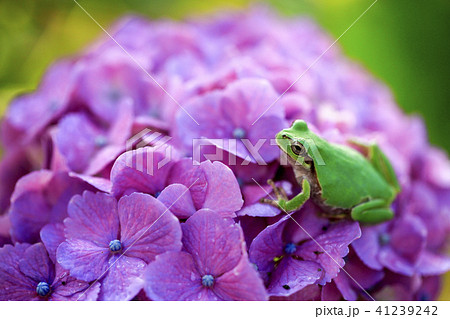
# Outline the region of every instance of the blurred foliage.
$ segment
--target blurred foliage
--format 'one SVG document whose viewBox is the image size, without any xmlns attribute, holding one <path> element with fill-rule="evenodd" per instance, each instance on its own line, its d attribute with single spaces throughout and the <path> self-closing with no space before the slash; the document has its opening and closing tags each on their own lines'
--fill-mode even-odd
<svg viewBox="0 0 450 319">
<path fill-rule="evenodd" d="M 450 0 L 379 0 L 340 40 L 339 44 L 350 57 L 366 66 L 372 73 L 390 86 L 400 106 L 408 113 L 418 113 L 425 119 L 431 142 L 445 148 L 448 152 L 450 148 L 448 125 L 449 114 L 447 103 L 449 99 L 448 78 L 450 66 L 446 59 L 449 54 Z M 0 112 L 4 109 L 12 97 L 21 92 L 32 90 L 36 87 L 43 72 L 55 59 L 76 53 L 102 33 L 98 26 L 71 0 L 0 0 Z M 217 0 L 213 1 L 195 0 L 77 0 L 101 25 L 106 26 L 125 13 L 137 13 L 153 18 L 170 18 L 179 19 L 224 9 L 245 7 L 250 4 L 251 0 Z M 308 14 L 312 16 L 329 32 L 336 38 L 342 34 L 358 16 L 372 4 L 374 0 L 260 0 L 272 5 L 286 15 Z M 442 298 L 450 300 L 450 280 L 449 280 Z"/>
</svg>

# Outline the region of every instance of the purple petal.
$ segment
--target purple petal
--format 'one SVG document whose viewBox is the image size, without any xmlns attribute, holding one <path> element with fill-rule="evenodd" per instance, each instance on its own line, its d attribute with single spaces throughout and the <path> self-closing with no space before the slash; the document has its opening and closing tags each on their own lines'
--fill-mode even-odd
<svg viewBox="0 0 450 319">
<path fill-rule="evenodd" d="M 125 194 L 130 194 L 136 191 L 154 195 L 158 192 L 163 190 L 166 185 L 166 180 L 173 162 L 166 163 L 167 160 L 165 152 L 165 148 L 145 147 L 136 150 L 127 152 L 121 155 L 116 161 L 111 172 L 111 180 L 113 184 L 112 191 L 115 196 L 119 197 Z"/>
<path fill-rule="evenodd" d="M 389 246 L 386 246 L 381 248 L 378 255 L 378 259 L 382 265 L 394 272 L 408 276 L 412 276 L 415 272 L 414 267 L 414 263 L 413 263 L 399 254 Z"/>
<path fill-rule="evenodd" d="M 138 258 L 128 257 L 124 255 L 122 256 L 116 256 L 112 258 L 109 263 L 110 267 L 105 277 L 103 278 L 100 291 L 99 300 L 131 300 L 142 289 L 144 284 L 143 277 L 144 271 L 147 266 L 145 262 Z"/>
<path fill-rule="evenodd" d="M 242 216 L 261 217 L 273 217 L 278 215 L 282 212 L 279 209 L 270 205 L 260 203 L 256 203 L 251 205 L 245 206 L 237 213 L 238 216 Z"/>
<path fill-rule="evenodd" d="M 198 166 L 193 165 L 190 159 L 180 160 L 173 168 L 169 181 L 171 184 L 178 183 L 182 184 L 189 188 L 196 209 L 207 208 L 215 211 L 225 217 L 234 217 L 236 212 L 242 207 L 243 202 L 242 197 L 238 183 L 232 171 L 225 165 L 219 162 L 204 161 Z"/>
<path fill-rule="evenodd" d="M 33 242 L 37 241 L 36 235 L 42 226 L 47 222 L 50 208 L 42 193 L 50 182 L 54 174 L 49 171 L 35 171 L 23 177 L 17 182 L 15 190 L 11 198 L 11 203 L 10 218 L 12 229 L 12 235 L 17 241 L 24 242 Z"/>
<path fill-rule="evenodd" d="M 225 165 L 219 162 L 214 162 L 206 161 L 199 164 L 204 173 L 208 184 L 206 191 L 205 201 L 204 202 L 202 208 L 207 208 L 219 213 L 224 217 L 233 217 L 235 212 L 241 208 L 243 203 L 242 197 L 238 183 L 231 170 Z"/>
<path fill-rule="evenodd" d="M 276 102 L 277 95 L 271 84 L 266 79 L 247 78 L 245 79 L 240 79 L 231 83 L 223 90 L 216 90 L 203 95 L 190 101 L 186 108 L 191 115 L 197 120 L 196 124 L 186 113 L 178 113 L 177 119 L 178 133 L 178 137 L 187 149 L 192 149 L 192 141 L 198 138 L 221 139 L 234 139 L 233 132 L 236 128 L 240 128 L 252 138 L 252 131 L 255 130 L 254 138 L 258 139 L 262 135 L 270 135 L 272 139 L 278 131 L 270 132 L 270 127 L 263 132 L 260 126 L 252 125 L 259 116 L 263 115 L 262 118 L 270 116 L 274 116 L 280 119 L 284 117 L 283 109 L 276 106 L 269 108 L 272 103 Z M 237 152 L 231 149 L 227 149 L 230 153 L 242 157 L 244 153 L 249 154 L 244 147 L 243 150 Z M 282 128 L 287 125 L 278 122 L 275 124 L 273 120 L 270 125 L 277 125 L 273 129 Z M 273 157 L 273 153 L 268 155 Z M 276 146 L 272 149 L 276 150 Z"/>
<path fill-rule="evenodd" d="M 356 301 L 358 297 L 357 293 L 354 290 L 351 283 L 351 279 L 344 272 L 340 272 L 337 276 L 333 281 L 339 291 L 342 295 L 345 300 L 352 301 Z"/>
<path fill-rule="evenodd" d="M 40 234 L 41 239 L 46 248 L 48 252 L 49 256 L 54 263 L 56 263 L 56 251 L 59 245 L 65 240 L 64 231 L 64 226 L 61 222 L 56 224 L 48 224 L 41 229 Z"/>
<path fill-rule="evenodd" d="M 20 131 L 26 132 L 23 143 L 29 142 L 33 140 L 39 132 L 47 126 L 66 109 L 73 84 L 74 73 L 73 70 L 73 63 L 70 61 L 60 61 L 52 66 L 45 75 L 37 92 L 19 97 L 13 101 L 6 114 L 6 118 L 12 127 Z"/>
<path fill-rule="evenodd" d="M 9 219 L 9 215 L 5 214 L 4 216 L 0 215 L 0 247 L 2 247 L 7 244 L 11 244 L 11 238 L 10 234 L 11 224 Z"/>
<path fill-rule="evenodd" d="M 297 251 L 298 255 L 306 260 L 317 261 L 325 271 L 325 276 L 318 284 L 324 284 L 331 281 L 332 278 L 336 277 L 341 268 L 345 264 L 342 258 L 348 254 L 349 250 L 348 246 L 356 239 L 361 236 L 361 231 L 357 222 L 341 222 L 340 223 L 333 225 L 323 234 L 316 237 L 315 241 L 311 240 L 300 246 Z"/>
<path fill-rule="evenodd" d="M 214 292 L 223 300 L 247 301 L 256 300 L 267 300 L 268 296 L 262 280 L 257 271 L 249 262 L 247 256 L 243 256 L 236 267 L 223 275 L 217 278 L 216 282 L 213 288 Z"/>
<path fill-rule="evenodd" d="M 291 295 L 287 296 L 271 296 L 270 300 L 279 301 L 320 301 L 321 299 L 321 290 L 322 290 L 321 286 L 317 285 L 310 285 Z"/>
<path fill-rule="evenodd" d="M 37 300 L 38 298 L 36 294 L 36 282 L 22 273 L 19 268 L 19 261 L 22 259 L 26 249 L 31 246 L 28 244 L 16 244 L 16 246 L 6 245 L 0 249 L 0 300 L 4 301 L 7 300 Z"/>
<path fill-rule="evenodd" d="M 221 100 L 221 94 L 218 92 L 211 92 L 203 96 L 192 99 L 185 107 L 191 116 L 196 119 L 197 123 L 192 120 L 186 112 L 178 112 L 176 118 L 177 136 L 188 151 L 193 149 L 193 140 L 204 137 L 213 139 L 224 138 L 231 138 L 232 128 L 232 122 L 223 119 L 220 108 Z"/>
<path fill-rule="evenodd" d="M 69 275 L 69 271 L 63 269 L 57 263 L 56 268 L 56 276 L 54 281 L 52 285 L 52 293 L 49 300 L 66 301 L 70 301 L 87 300 L 92 301 L 97 300 L 98 294 L 100 290 L 100 284 L 98 281 L 91 286 L 88 282 L 75 279 Z"/>
<path fill-rule="evenodd" d="M 97 147 L 95 141 L 103 136 L 103 132 L 91 122 L 87 115 L 80 113 L 78 114 L 70 114 L 65 117 L 59 122 L 56 137 L 55 144 L 59 151 L 65 159 L 68 166 L 74 171 L 79 172 L 83 172 L 88 165 L 90 160 L 96 151 Z"/>
<path fill-rule="evenodd" d="M 386 230 L 386 224 L 374 226 L 367 226 L 362 228 L 362 236 L 358 239 L 353 242 L 352 246 L 360 259 L 369 267 L 376 270 L 382 270 L 383 266 L 378 259 L 378 255 L 380 247 L 380 240 L 379 238 L 380 234 Z"/>
<path fill-rule="evenodd" d="M 70 270 L 71 275 L 78 279 L 86 281 L 92 281 L 98 279 L 107 269 L 110 250 L 107 248 L 102 248 L 91 242 L 78 239 L 73 239 L 75 240 L 66 241 L 60 244 L 56 252 L 57 262 L 64 268 Z"/>
<path fill-rule="evenodd" d="M 420 256 L 417 262 L 417 269 L 419 273 L 425 276 L 432 276 L 444 274 L 450 271 L 450 258 L 447 256 L 443 256 L 431 253 L 427 251 L 423 251 Z"/>
<path fill-rule="evenodd" d="M 255 146 L 260 140 L 264 140 L 264 142 L 258 150 L 258 155 L 262 157 L 265 162 L 270 162 L 280 157 L 280 152 L 279 148 L 271 143 L 272 140 L 275 139 L 276 134 L 288 126 L 288 123 L 278 115 L 273 115 L 269 116 L 265 116 L 258 120 L 253 126 L 249 133 L 248 137 L 251 144 Z M 257 161 L 260 162 L 260 160 L 256 158 Z"/>
<path fill-rule="evenodd" d="M 81 180 L 91 185 L 102 192 L 109 193 L 111 192 L 112 184 L 110 180 L 104 178 L 91 176 L 87 175 L 79 174 L 73 172 L 69 172 L 69 176 L 80 179 Z"/>
<path fill-rule="evenodd" d="M 198 271 L 193 259 L 191 255 L 185 252 L 169 252 L 157 256 L 154 262 L 149 265 L 145 273 L 145 284 L 144 288 L 147 295 L 153 300 L 176 300 L 180 301 L 189 300 L 218 300 L 218 297 L 209 289 L 202 286 L 202 278 Z"/>
<path fill-rule="evenodd" d="M 125 146 L 125 143 L 129 137 L 130 138 L 132 128 L 134 119 L 133 109 L 133 105 L 132 100 L 126 99 L 121 102 L 118 112 L 117 112 L 115 120 L 111 122 L 111 126 L 108 133 L 108 139 L 112 144 Z"/>
<path fill-rule="evenodd" d="M 183 244 L 186 251 L 192 255 L 201 275 L 212 275 L 216 277 L 225 273 L 236 267 L 241 258 L 244 244 L 240 227 L 231 220 L 223 219 L 219 214 L 207 209 L 202 209 L 189 218 L 182 226 L 183 232 Z"/>
<path fill-rule="evenodd" d="M 306 241 L 316 237 L 325 232 L 329 229 L 331 223 L 327 218 L 319 217 L 317 212 L 319 211 L 318 208 L 309 201 L 308 200 L 302 208 L 300 212 L 291 215 L 292 217 L 289 221 L 284 232 L 283 237 L 287 242 L 292 242 L 296 243 Z"/>
<path fill-rule="evenodd" d="M 283 231 L 286 225 L 286 220 L 290 217 L 286 216 L 277 222 L 269 226 L 260 233 L 253 241 L 249 250 L 250 260 L 257 265 L 259 271 L 262 272 L 267 273 L 272 271 L 275 265 L 274 258 L 284 255 L 284 249 L 283 251 L 284 244 L 282 238 Z"/>
<path fill-rule="evenodd" d="M 191 194 L 194 205 L 197 210 L 202 208 L 205 201 L 208 184 L 207 178 L 205 173 L 199 165 L 194 165 L 192 159 L 185 158 L 178 161 L 173 167 L 170 173 L 168 180 L 168 184 L 182 184 L 186 186 L 189 190 Z"/>
<path fill-rule="evenodd" d="M 265 115 L 272 115 L 279 116 L 280 118 L 284 117 L 284 113 L 281 108 L 274 105 L 270 108 L 267 107 L 275 102 L 278 96 L 272 86 L 267 80 L 261 79 L 256 79 L 248 78 L 233 82 L 226 89 L 225 95 L 229 95 L 230 100 L 236 104 L 233 110 L 231 107 L 224 110 L 228 110 L 227 114 L 232 118 L 234 123 L 242 123 L 243 120 L 248 124 L 252 124 L 261 114 L 262 112 L 266 111 Z M 240 108 L 241 113 L 234 112 L 236 108 Z"/>
<path fill-rule="evenodd" d="M 365 290 L 371 290 L 384 276 L 384 272 L 375 270 L 369 268 L 357 257 L 353 251 L 347 256 L 348 260 L 345 267 L 346 272 L 341 271 L 335 279 L 334 277 L 334 282 L 344 298 L 347 300 L 357 300 L 358 296 L 370 300 L 374 297 L 368 295 L 368 294 Z"/>
<path fill-rule="evenodd" d="M 260 203 L 256 203 L 251 205 L 245 206 L 237 213 L 238 216 L 242 216 L 261 217 L 273 217 L 278 215 L 282 212 L 279 209 L 270 205 Z"/>
<path fill-rule="evenodd" d="M 156 255 L 169 251 L 177 251 L 181 250 L 181 240 L 182 234 L 180 225 L 178 219 L 159 201 L 150 195 L 139 193 L 134 193 L 131 195 L 122 197 L 119 202 L 119 216 L 121 228 L 121 240 L 127 256 L 139 258 L 148 263 L 154 260 Z"/>
<path fill-rule="evenodd" d="M 381 280 L 383 279 L 384 275 L 383 271 L 374 270 L 366 266 L 358 257 L 352 249 L 347 257 L 348 261 L 345 266 L 345 270 L 349 273 L 345 275 L 350 281 L 353 286 L 358 290 L 360 290 L 361 286 L 365 289 L 370 289 Z M 363 292 L 363 297 L 367 297 Z M 340 272 L 339 276 L 342 277 Z M 352 277 L 350 279 L 349 275 Z"/>
<path fill-rule="evenodd" d="M 89 242 L 100 248 L 108 248 L 109 242 L 118 238 L 119 228 L 119 221 L 117 209 L 117 202 L 115 198 L 109 195 L 102 193 L 94 193 L 86 191 L 82 196 L 78 195 L 73 197 L 68 206 L 68 213 L 69 217 L 64 222 L 66 239 L 69 241 L 77 239 Z"/>
<path fill-rule="evenodd" d="M 191 195 L 188 188 L 184 185 L 180 184 L 171 184 L 165 188 L 157 198 L 176 216 L 179 218 L 184 219 L 188 218 L 193 215 L 196 211 Z"/>
<path fill-rule="evenodd" d="M 33 243 L 38 241 L 39 232 L 42 226 L 48 222 L 50 208 L 48 204 L 42 196 L 42 195 L 36 192 L 30 192 L 21 197 L 13 203 L 10 211 L 11 233 L 13 239 L 18 242 L 28 242 Z"/>
<path fill-rule="evenodd" d="M 90 162 L 85 168 L 83 172 L 84 175 L 96 175 L 104 169 L 109 165 L 113 163 L 118 157 L 121 154 L 125 151 L 124 145 L 107 145 L 99 150 L 90 158 Z"/>
<path fill-rule="evenodd" d="M 118 239 L 119 223 L 116 200 L 111 196 L 101 193 L 84 192 L 82 196 L 77 195 L 71 201 L 68 208 L 69 216 L 64 222 L 66 241 L 61 244 L 57 250 L 57 260 L 65 269 L 69 269 L 74 277 L 88 281 L 97 279 L 106 269 L 109 256 L 109 243 L 113 240 Z"/>
<path fill-rule="evenodd" d="M 299 260 L 297 260 L 289 256 L 285 256 L 281 261 L 277 268 L 274 269 L 270 278 L 270 283 L 268 287 L 268 293 L 272 296 L 288 296 L 308 286 L 317 282 L 323 275 L 323 271 L 320 265 L 315 262 Z"/>
<path fill-rule="evenodd" d="M 79 93 L 84 101 L 96 115 L 107 122 L 111 122 L 115 120 L 119 112 L 121 105 L 124 100 L 131 100 L 137 110 L 145 106 L 145 93 L 148 88 L 147 82 L 144 78 L 145 74 L 121 52 L 117 52 L 114 50 L 107 50 L 102 55 L 102 59 L 96 59 L 86 60 L 79 81 Z"/>
<path fill-rule="evenodd" d="M 149 116 L 137 116 L 134 121 L 133 126 L 133 131 L 141 131 L 147 128 L 152 130 L 164 132 L 168 132 L 170 129 L 170 122 L 166 122 L 157 118 Z"/>
<path fill-rule="evenodd" d="M 85 286 L 86 282 L 74 279 L 73 277 L 69 277 L 66 282 L 67 290 L 60 291 L 59 287 L 64 287 L 60 285 L 56 288 L 48 300 L 57 301 L 96 301 L 98 297 L 100 291 L 101 285 L 99 282 L 94 283 L 91 287 L 89 287 L 84 290 L 78 291 L 80 288 Z M 67 296 L 64 294 L 68 294 L 72 292 L 72 290 L 76 290 L 77 292 Z"/>
<path fill-rule="evenodd" d="M 13 238 L 17 241 L 35 242 L 39 240 L 39 232 L 42 227 L 48 223 L 55 223 L 62 222 L 67 215 L 67 205 L 72 196 L 80 193 L 84 190 L 93 188 L 80 180 L 69 177 L 66 172 L 53 172 L 41 170 L 29 174 L 20 179 L 12 198 L 12 204 L 10 214 Z"/>
<path fill-rule="evenodd" d="M 424 248 L 426 243 L 427 231 L 424 225 L 418 217 L 412 216 L 402 216 L 394 222 L 390 235 L 390 239 L 391 247 L 400 255 L 406 259 L 414 262 Z"/>
</svg>

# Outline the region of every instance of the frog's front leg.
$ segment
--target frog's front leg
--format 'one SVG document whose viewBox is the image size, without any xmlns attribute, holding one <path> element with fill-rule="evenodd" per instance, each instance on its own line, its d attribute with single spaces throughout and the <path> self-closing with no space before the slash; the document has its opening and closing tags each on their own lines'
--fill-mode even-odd
<svg viewBox="0 0 450 319">
<path fill-rule="evenodd" d="M 277 187 L 270 179 L 268 182 L 272 187 L 276 196 L 277 196 L 277 200 L 264 198 L 260 200 L 263 203 L 269 204 L 277 208 L 279 208 L 286 212 L 289 212 L 297 210 L 310 198 L 310 186 L 309 182 L 305 179 L 303 179 L 302 184 L 302 192 L 297 195 L 293 198 L 289 200 L 284 190 L 284 189 Z"/>
<path fill-rule="evenodd" d="M 388 205 L 385 200 L 379 199 L 376 199 L 365 202 L 354 207 L 351 212 L 351 216 L 353 220 L 359 221 L 363 223 L 374 224 L 383 222 L 392 219 L 394 215 L 393 210 L 389 209 Z"/>
</svg>

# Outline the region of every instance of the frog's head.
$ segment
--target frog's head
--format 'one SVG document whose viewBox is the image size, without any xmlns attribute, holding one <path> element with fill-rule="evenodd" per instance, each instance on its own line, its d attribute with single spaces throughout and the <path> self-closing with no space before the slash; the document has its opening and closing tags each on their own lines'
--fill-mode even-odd
<svg viewBox="0 0 450 319">
<path fill-rule="evenodd" d="M 294 161 L 296 165 L 302 165 L 306 169 L 310 170 L 313 162 L 312 157 L 308 153 L 308 143 L 311 134 L 305 121 L 301 120 L 296 120 L 290 128 L 280 131 L 276 136 L 276 141 L 281 150 L 285 153 Z"/>
</svg>

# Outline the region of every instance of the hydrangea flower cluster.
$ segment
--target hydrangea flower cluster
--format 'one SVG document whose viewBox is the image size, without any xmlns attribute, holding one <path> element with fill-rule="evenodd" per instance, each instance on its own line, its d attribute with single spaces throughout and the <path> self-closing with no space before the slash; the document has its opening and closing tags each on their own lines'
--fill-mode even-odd
<svg viewBox="0 0 450 319">
<path fill-rule="evenodd" d="M 450 259 L 445 251 L 450 229 L 450 164 L 444 152 L 428 144 L 422 120 L 402 114 L 389 91 L 333 46 L 300 80 L 296 79 L 334 42 L 314 22 L 304 17 L 287 21 L 260 7 L 247 12 L 231 13 L 187 22 L 149 21 L 139 17 L 125 17 L 109 32 L 115 40 L 105 37 L 75 57 L 58 62 L 50 67 L 36 91 L 13 99 L 0 125 L 4 152 L 0 167 L 0 300 L 270 300 L 430 300 L 438 297 L 442 274 L 450 270 Z M 329 220 L 311 200 L 291 215 L 259 201 L 272 191 L 265 181 L 272 179 L 290 196 L 300 191 L 291 168 L 280 164 L 278 147 L 266 142 L 296 119 L 304 119 L 311 129 L 330 141 L 343 144 L 355 138 L 367 142 L 376 141 L 390 159 L 403 189 L 393 204 L 396 218 L 378 225 L 363 225 L 351 220 Z M 200 148 L 193 145 L 201 139 Z"/>
</svg>

